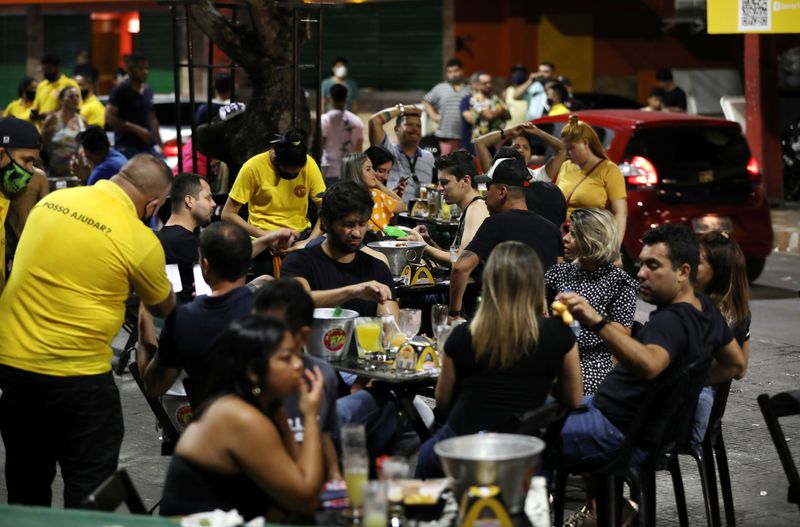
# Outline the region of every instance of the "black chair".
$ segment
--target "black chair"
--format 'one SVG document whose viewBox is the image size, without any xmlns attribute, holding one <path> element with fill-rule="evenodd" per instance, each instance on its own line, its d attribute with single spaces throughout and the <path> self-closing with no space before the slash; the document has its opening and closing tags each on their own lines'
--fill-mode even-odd
<svg viewBox="0 0 800 527">
<path fill-rule="evenodd" d="M 735 526 L 735 517 L 730 474 L 725 446 L 722 434 L 722 421 L 729 393 L 731 382 L 729 381 L 716 387 L 714 402 L 711 411 L 707 430 L 701 443 L 697 444 L 690 438 L 674 450 L 675 458 L 671 467 L 671 473 L 678 476 L 673 479 L 675 485 L 681 486 L 675 489 L 680 525 L 688 525 L 688 517 L 678 462 L 677 455 L 691 455 L 697 464 L 705 503 L 706 513 L 709 523 L 715 527 L 721 525 L 717 488 L 717 464 L 719 469 L 719 482 L 723 497 L 727 526 Z"/>
<path fill-rule="evenodd" d="M 800 479 L 797 468 L 778 419 L 782 417 L 800 415 L 800 389 L 788 392 L 781 392 L 771 397 L 767 394 L 762 394 L 758 396 L 757 400 L 769 430 L 772 441 L 778 453 L 779 458 L 789 483 L 787 501 L 797 505 L 800 509 Z"/>
<path fill-rule="evenodd" d="M 549 472 L 556 471 L 560 464 L 561 450 L 561 430 L 569 413 L 567 408 L 557 401 L 553 401 L 545 404 L 520 416 L 518 425 L 514 431 L 518 434 L 535 436 L 544 440 L 546 447 L 542 457 L 542 468 Z"/>
<path fill-rule="evenodd" d="M 128 337 L 123 347 L 114 371 L 116 375 L 121 376 L 125 371 L 132 355 L 135 356 L 136 346 L 138 339 L 138 322 L 139 298 L 136 294 L 132 294 L 125 302 L 125 312 L 122 326 L 122 330 L 128 333 Z"/>
<path fill-rule="evenodd" d="M 641 405 L 633 422 L 626 432 L 625 441 L 612 459 L 602 466 L 568 467 L 573 472 L 590 472 L 596 485 L 597 521 L 600 527 L 620 526 L 623 501 L 623 482 L 628 481 L 631 491 L 631 498 L 639 504 L 639 513 L 635 522 L 649 527 L 655 524 L 656 501 L 655 482 L 655 471 L 671 469 L 674 456 L 669 456 L 681 439 L 690 436 L 698 397 L 711 364 L 710 351 L 688 366 L 681 367 L 655 383 Z M 563 521 L 563 505 L 568 470 L 558 470 L 554 495 L 554 525 L 561 525 Z M 632 466 L 630 461 L 639 448 L 644 448 L 651 453 L 640 465 Z M 667 420 L 654 422 L 652 415 L 669 415 Z M 676 492 L 684 487 L 675 484 Z M 673 484 L 676 475 L 673 471 Z"/>
<path fill-rule="evenodd" d="M 102 483 L 99 487 L 83 500 L 82 507 L 102 511 L 112 512 L 116 511 L 119 506 L 124 503 L 132 514 L 149 514 L 130 477 L 125 469 L 120 469 Z"/>
<path fill-rule="evenodd" d="M 155 397 L 151 397 L 146 393 L 141 375 L 136 362 L 132 362 L 129 366 L 130 373 L 136 382 L 146 401 L 155 415 L 158 424 L 162 430 L 163 435 L 161 449 L 161 455 L 172 455 L 176 444 L 179 438 L 180 433 L 173 423 L 160 401 Z"/>
</svg>

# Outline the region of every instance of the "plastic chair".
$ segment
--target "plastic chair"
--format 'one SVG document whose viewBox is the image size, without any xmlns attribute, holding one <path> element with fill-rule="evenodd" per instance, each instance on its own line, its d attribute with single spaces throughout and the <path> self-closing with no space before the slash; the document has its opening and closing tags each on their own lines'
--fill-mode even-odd
<svg viewBox="0 0 800 527">
<path fill-rule="evenodd" d="M 154 414 L 159 425 L 162 429 L 163 435 L 161 450 L 161 455 L 172 455 L 176 444 L 179 438 L 180 433 L 175 426 L 161 403 L 157 398 L 149 396 L 145 391 L 140 371 L 136 362 L 132 362 L 129 366 L 129 370 Z"/>
<path fill-rule="evenodd" d="M 688 437 L 693 423 L 696 404 L 711 363 L 710 349 L 701 358 L 658 381 L 652 388 L 641 405 L 633 422 L 627 431 L 623 444 L 614 456 L 603 466 L 570 467 L 571 472 L 591 472 L 596 485 L 597 521 L 598 526 L 617 526 L 621 524 L 623 492 L 623 482 L 628 481 L 631 491 L 631 498 L 639 504 L 639 514 L 634 522 L 649 526 L 655 525 L 656 499 L 655 484 L 655 471 L 669 469 L 674 456 L 669 455 L 681 438 Z M 554 525 L 561 525 L 563 521 L 563 505 L 566 483 L 567 470 L 558 470 L 554 495 Z M 643 463 L 635 466 L 631 465 L 632 456 L 643 447 L 651 453 Z M 653 422 L 654 413 L 670 416 L 660 422 Z M 684 487 L 675 484 L 676 491 Z M 656 444 L 647 441 L 656 438 Z"/>
<path fill-rule="evenodd" d="M 787 444 L 785 436 L 778 420 L 779 418 L 796 415 L 800 415 L 800 389 L 788 392 L 781 392 L 771 397 L 767 394 L 762 394 L 758 396 L 757 400 L 764 418 L 769 430 L 772 441 L 778 453 L 780 461 L 789 483 L 787 501 L 797 505 L 800 509 L 800 476 L 791 452 Z"/>
<path fill-rule="evenodd" d="M 722 492 L 727 526 L 735 526 L 735 519 L 730 474 L 722 432 L 722 421 L 729 393 L 731 382 L 729 381 L 717 387 L 705 436 L 700 444 L 695 443 L 690 439 L 677 446 L 674 452 L 675 458 L 670 468 L 673 477 L 680 524 L 688 526 L 688 516 L 677 455 L 691 455 L 697 464 L 705 503 L 706 515 L 710 525 L 717 526 L 721 525 L 717 488 L 717 470 L 715 466 L 715 456 L 719 467 L 719 481 Z"/>
<path fill-rule="evenodd" d="M 86 508 L 91 509 L 110 512 L 114 512 L 120 505 L 124 503 L 132 514 L 149 514 L 141 498 L 127 472 L 125 469 L 120 469 L 102 483 L 99 487 L 83 500 L 82 506 Z"/>
</svg>

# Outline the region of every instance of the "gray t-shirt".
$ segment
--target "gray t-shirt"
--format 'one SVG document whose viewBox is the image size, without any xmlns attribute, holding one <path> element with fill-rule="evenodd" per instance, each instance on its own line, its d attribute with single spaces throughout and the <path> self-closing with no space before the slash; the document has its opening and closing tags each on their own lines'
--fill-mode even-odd
<svg viewBox="0 0 800 527">
<path fill-rule="evenodd" d="M 421 185 L 426 185 L 433 182 L 434 156 L 429 152 L 418 147 L 415 156 L 409 156 L 404 153 L 400 145 L 389 141 L 388 136 L 384 136 L 381 146 L 387 148 L 393 155 L 395 160 L 388 179 L 387 187 L 391 189 L 397 185 L 401 177 L 407 177 L 406 189 L 403 195 L 403 199 L 405 203 L 418 197 Z"/>
<path fill-rule="evenodd" d="M 320 368 L 324 381 L 324 391 L 322 403 L 320 407 L 318 419 L 321 432 L 326 432 L 334 438 L 339 436 L 339 422 L 336 407 L 336 401 L 338 393 L 338 379 L 333 369 L 327 362 L 307 354 L 303 354 L 304 367 L 311 370 L 316 366 Z M 296 441 L 300 444 L 304 439 L 304 423 L 299 407 L 299 394 L 294 394 L 282 401 L 287 417 L 289 426 L 293 433 Z"/>
<path fill-rule="evenodd" d="M 433 106 L 440 114 L 440 121 L 439 126 L 434 135 L 443 139 L 460 139 L 462 130 L 460 106 L 461 99 L 468 93 L 466 82 L 460 90 L 455 90 L 452 84 L 445 82 L 441 82 L 435 86 L 424 96 L 423 100 Z"/>
</svg>

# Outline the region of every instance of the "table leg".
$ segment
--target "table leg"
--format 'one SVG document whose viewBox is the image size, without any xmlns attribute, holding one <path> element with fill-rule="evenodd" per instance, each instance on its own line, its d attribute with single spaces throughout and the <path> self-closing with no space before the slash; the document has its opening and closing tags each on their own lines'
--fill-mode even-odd
<svg viewBox="0 0 800 527">
<path fill-rule="evenodd" d="M 395 394 L 400 405 L 404 413 L 411 423 L 421 442 L 424 442 L 431 437 L 431 434 L 415 407 L 413 401 L 415 396 L 414 392 L 404 389 L 396 389 Z"/>
</svg>

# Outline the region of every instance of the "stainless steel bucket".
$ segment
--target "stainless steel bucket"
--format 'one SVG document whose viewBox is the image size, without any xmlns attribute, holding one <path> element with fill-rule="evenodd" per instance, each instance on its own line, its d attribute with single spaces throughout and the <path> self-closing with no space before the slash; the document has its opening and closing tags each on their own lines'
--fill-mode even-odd
<svg viewBox="0 0 800 527">
<path fill-rule="evenodd" d="M 408 241 L 391 241 L 386 240 L 369 243 L 367 246 L 386 255 L 391 273 L 395 277 L 399 277 L 404 267 L 410 263 L 418 263 L 421 261 L 425 244 L 424 242 Z"/>
<path fill-rule="evenodd" d="M 312 355 L 330 361 L 344 360 L 347 356 L 354 327 L 354 321 L 359 315 L 356 311 L 343 309 L 338 316 L 334 316 L 335 308 L 316 308 L 314 312 L 314 320 L 310 337 L 305 349 Z"/>
<path fill-rule="evenodd" d="M 512 434 L 481 433 L 447 439 L 436 444 L 433 449 L 439 457 L 445 474 L 452 480 L 456 499 L 460 504 L 462 496 L 471 485 L 499 485 L 506 506 L 512 514 L 522 510 L 530 481 L 538 466 L 545 444 L 542 440 L 529 436 Z"/>
</svg>

